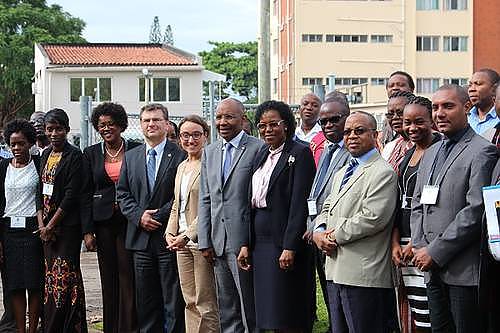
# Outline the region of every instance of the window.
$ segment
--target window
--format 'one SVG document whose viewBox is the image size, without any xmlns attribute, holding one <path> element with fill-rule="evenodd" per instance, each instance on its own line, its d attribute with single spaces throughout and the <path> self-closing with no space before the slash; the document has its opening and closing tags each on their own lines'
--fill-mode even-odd
<svg viewBox="0 0 500 333">
<path fill-rule="evenodd" d="M 417 93 L 421 93 L 428 94 L 433 93 L 438 89 L 439 85 L 439 79 L 435 78 L 417 78 Z"/>
<path fill-rule="evenodd" d="M 419 10 L 435 10 L 439 9 L 439 0 L 416 0 L 416 9 Z"/>
<path fill-rule="evenodd" d="M 322 42 L 322 34 L 303 34 L 302 37 L 302 42 Z"/>
<path fill-rule="evenodd" d="M 151 78 L 150 80 L 149 91 L 150 101 L 153 102 L 180 102 L 180 78 Z M 144 78 L 139 78 L 139 101 L 145 101 L 145 83 Z"/>
<path fill-rule="evenodd" d="M 387 82 L 388 79 L 386 78 L 371 78 L 371 85 L 381 85 L 385 86 Z"/>
<path fill-rule="evenodd" d="M 454 52 L 467 51 L 467 37 L 444 36 L 443 39 L 443 51 L 450 52 Z"/>
<path fill-rule="evenodd" d="M 466 78 L 444 78 L 443 80 L 443 84 L 456 84 L 462 86 L 464 86 L 468 84 L 468 79 Z"/>
<path fill-rule="evenodd" d="M 392 43 L 393 39 L 393 36 L 391 35 L 371 35 L 371 42 L 374 43 Z"/>
<path fill-rule="evenodd" d="M 110 101 L 112 100 L 111 91 L 111 78 L 93 78 L 90 77 L 86 78 L 70 78 L 70 102 L 79 102 L 80 96 L 91 96 L 93 101 L 97 102 Z"/>
<path fill-rule="evenodd" d="M 321 78 L 302 78 L 302 85 L 307 86 L 318 85 L 322 85 L 323 83 L 323 79 Z"/>
<path fill-rule="evenodd" d="M 278 39 L 276 38 L 277 39 L 273 39 L 272 47 L 274 49 L 272 50 L 273 54 L 277 54 L 278 52 Z"/>
<path fill-rule="evenodd" d="M 368 35 L 342 35 L 327 34 L 325 37 L 326 42 L 345 42 L 362 43 L 366 43 L 368 39 Z"/>
<path fill-rule="evenodd" d="M 444 3 L 444 9 L 447 10 L 466 10 L 467 8 L 467 0 L 445 0 Z"/>
<path fill-rule="evenodd" d="M 278 80 L 279 79 L 275 78 L 273 80 L 273 93 L 276 94 L 278 89 Z"/>
<path fill-rule="evenodd" d="M 337 78 L 339 77 L 335 78 L 335 85 L 344 86 L 349 86 L 354 85 L 365 84 L 369 81 L 368 80 L 367 78 Z"/>
<path fill-rule="evenodd" d="M 439 36 L 417 36 L 416 39 L 416 47 L 417 51 L 439 51 Z"/>
</svg>

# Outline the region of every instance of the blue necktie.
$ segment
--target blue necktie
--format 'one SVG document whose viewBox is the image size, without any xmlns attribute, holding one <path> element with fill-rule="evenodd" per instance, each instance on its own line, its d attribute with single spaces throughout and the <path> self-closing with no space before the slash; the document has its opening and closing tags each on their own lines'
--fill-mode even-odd
<svg viewBox="0 0 500 333">
<path fill-rule="evenodd" d="M 151 148 L 148 152 L 149 160 L 148 158 L 147 165 L 147 174 L 149 189 L 150 193 L 152 193 L 154 187 L 156 174 L 156 154 L 157 154 L 155 150 Z"/>
<path fill-rule="evenodd" d="M 339 191 L 342 190 L 342 189 L 349 180 L 350 179 L 359 163 L 358 162 L 355 158 L 351 159 L 344 175 Z"/>
<path fill-rule="evenodd" d="M 319 192 L 322 187 L 325 177 L 330 165 L 333 154 L 339 146 L 336 143 L 335 145 L 327 147 L 326 149 L 328 150 L 324 158 L 320 167 L 319 174 L 314 191 L 313 195 L 316 199 L 319 193 Z"/>
<path fill-rule="evenodd" d="M 223 184 L 226 181 L 230 171 L 232 162 L 232 153 L 233 145 L 229 142 L 225 144 L 225 158 L 223 166 Z"/>
</svg>

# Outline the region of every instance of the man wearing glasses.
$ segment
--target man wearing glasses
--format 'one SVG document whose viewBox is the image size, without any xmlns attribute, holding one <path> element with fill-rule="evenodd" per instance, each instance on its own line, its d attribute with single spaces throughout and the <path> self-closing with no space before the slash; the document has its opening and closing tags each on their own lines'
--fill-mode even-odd
<svg viewBox="0 0 500 333">
<path fill-rule="evenodd" d="M 392 217 L 397 200 L 397 176 L 388 163 L 383 160 L 376 148 L 377 134 L 375 118 L 369 113 L 358 111 L 347 117 L 343 134 L 344 144 L 352 156 L 348 164 L 335 174 L 330 194 L 323 205 L 321 213 L 315 220 L 314 242 L 327 256 L 325 266 L 332 332 L 390 332 L 394 327 L 393 316 L 395 312 L 392 287 L 390 241 L 393 220 Z"/>
</svg>

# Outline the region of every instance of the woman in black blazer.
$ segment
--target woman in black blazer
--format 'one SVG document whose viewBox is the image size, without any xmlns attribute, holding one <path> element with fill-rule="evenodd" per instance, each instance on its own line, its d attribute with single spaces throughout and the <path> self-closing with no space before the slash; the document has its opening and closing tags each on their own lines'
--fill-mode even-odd
<svg viewBox="0 0 500 333">
<path fill-rule="evenodd" d="M 35 333 L 41 312 L 41 298 L 43 282 L 43 251 L 41 241 L 37 234 L 37 230 L 42 226 L 42 208 L 39 177 L 40 167 L 40 158 L 36 156 L 30 156 L 30 150 L 36 141 L 36 130 L 27 120 L 13 120 L 5 126 L 4 133 L 7 144 L 11 147 L 14 157 L 0 160 L 0 207 L 2 242 L 0 246 L 0 261 L 3 265 L 5 284 L 4 295 L 10 295 L 9 300 L 11 302 L 18 332 L 26 333 L 26 304 L 29 304 L 29 333 Z M 28 303 L 26 299 L 26 293 L 28 293 Z"/>
<path fill-rule="evenodd" d="M 292 112 L 287 104 L 275 101 L 268 101 L 258 106 L 255 118 L 260 135 L 267 143 L 259 152 L 254 161 L 251 200 L 252 207 L 251 230 L 251 251 L 257 327 L 263 330 L 278 330 L 282 332 L 304 332 L 310 330 L 312 321 L 308 316 L 311 312 L 312 274 L 310 254 L 302 237 L 306 229 L 306 219 L 308 215 L 307 200 L 312 184 L 315 172 L 315 163 L 309 147 L 292 140 L 295 130 L 295 122 Z M 243 247 L 237 261 L 242 269 L 250 269 L 248 248 Z"/>
<path fill-rule="evenodd" d="M 97 251 L 102 290 L 104 331 L 112 333 L 131 332 L 137 332 L 137 321 L 134 292 L 135 293 L 132 254 L 125 247 L 125 235 L 127 224 L 127 220 L 122 214 L 116 201 L 116 191 L 115 186 L 118 180 L 122 161 L 125 156 L 125 151 L 140 145 L 139 143 L 125 141 L 120 135 L 128 127 L 128 118 L 124 109 L 121 105 L 113 103 L 102 103 L 94 109 L 91 118 L 92 125 L 104 141 L 85 148 L 83 154 L 83 174 L 84 178 L 82 208 L 82 229 L 86 246 L 89 251 Z"/>
<path fill-rule="evenodd" d="M 44 331 L 54 333 L 87 332 L 85 308 L 85 298 L 80 268 L 81 230 L 80 207 L 80 200 L 82 165 L 82 154 L 80 150 L 67 142 L 67 135 L 70 129 L 68 116 L 62 109 L 52 109 L 45 115 L 45 130 L 51 144 L 42 154 L 41 163 L 41 177 L 43 200 L 43 217 L 44 227 L 40 228 L 40 236 L 44 242 L 45 265 L 44 326 Z"/>
</svg>

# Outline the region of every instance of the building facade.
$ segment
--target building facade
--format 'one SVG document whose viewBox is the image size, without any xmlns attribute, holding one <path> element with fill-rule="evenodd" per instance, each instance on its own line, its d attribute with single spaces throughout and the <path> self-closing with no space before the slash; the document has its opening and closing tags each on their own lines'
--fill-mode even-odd
<svg viewBox="0 0 500 333">
<path fill-rule="evenodd" d="M 473 70 L 474 39 L 473 30 L 473 12 L 481 0 L 288 0 L 273 0 L 271 4 L 271 97 L 291 103 L 298 103 L 302 95 L 311 90 L 312 85 L 324 85 L 347 93 L 352 103 L 374 107 L 382 112 L 387 99 L 385 86 L 388 75 L 396 70 L 403 70 L 411 74 L 415 81 L 417 94 L 430 96 L 443 83 L 466 84 Z M 498 0 L 493 0 L 496 5 L 498 19 Z"/>
</svg>

